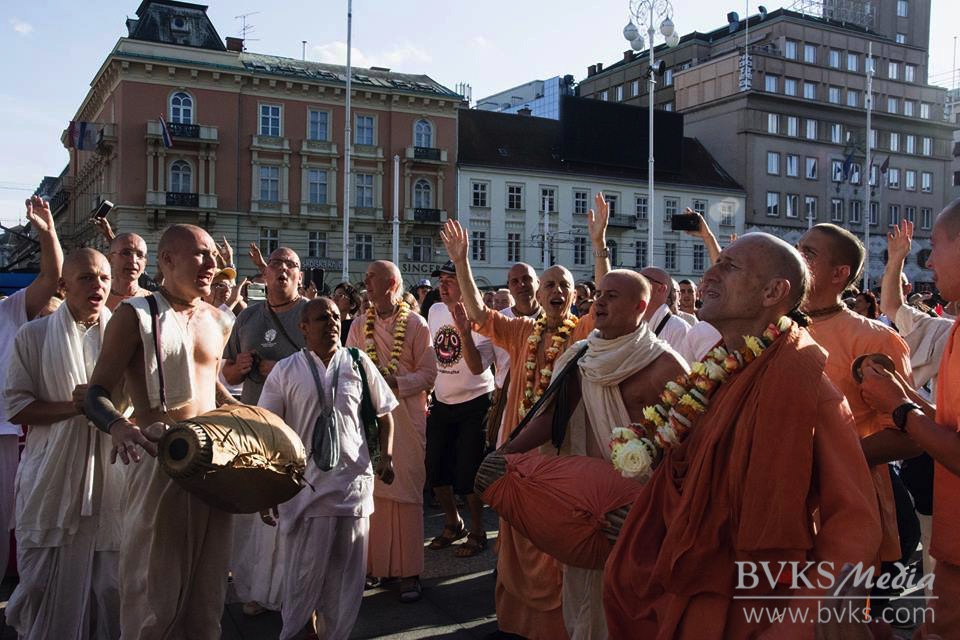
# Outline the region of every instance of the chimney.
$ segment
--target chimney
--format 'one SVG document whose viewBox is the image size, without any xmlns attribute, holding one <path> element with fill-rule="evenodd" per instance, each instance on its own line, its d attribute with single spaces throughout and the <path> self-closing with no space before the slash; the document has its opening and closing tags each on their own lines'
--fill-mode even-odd
<svg viewBox="0 0 960 640">
<path fill-rule="evenodd" d="M 227 36 L 226 39 L 226 47 L 228 51 L 239 52 L 243 52 L 244 42 L 243 38 L 231 37 Z"/>
<path fill-rule="evenodd" d="M 600 73 L 603 69 L 603 63 L 598 63 L 600 62 L 596 63 L 596 73 Z"/>
<path fill-rule="evenodd" d="M 595 75 L 596 71 L 596 65 L 589 65 L 587 69 L 587 73 L 588 77 Z"/>
<path fill-rule="evenodd" d="M 532 110 L 528 107 L 523 107 L 517 111 L 517 114 L 523 116 L 531 116 L 532 114 Z"/>
<path fill-rule="evenodd" d="M 128 31 L 128 36 L 132 37 L 135 31 L 139 21 L 138 19 L 133 19 L 129 18 L 126 20 L 126 24 Z"/>
<path fill-rule="evenodd" d="M 632 50 L 625 50 L 623 54 L 623 61 L 628 62 L 632 61 L 633 59 L 633 54 Z"/>
</svg>

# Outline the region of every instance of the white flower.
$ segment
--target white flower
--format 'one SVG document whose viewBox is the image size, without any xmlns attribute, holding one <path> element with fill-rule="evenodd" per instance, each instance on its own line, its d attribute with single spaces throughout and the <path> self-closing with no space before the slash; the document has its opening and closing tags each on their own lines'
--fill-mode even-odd
<svg viewBox="0 0 960 640">
<path fill-rule="evenodd" d="M 654 461 L 647 446 L 640 439 L 632 439 L 617 448 L 615 465 L 624 477 L 631 478 L 646 477 L 651 471 Z"/>
<path fill-rule="evenodd" d="M 627 441 L 637 439 L 637 436 L 633 429 L 626 427 L 614 428 L 611 435 L 611 440 L 620 440 Z"/>
<path fill-rule="evenodd" d="M 658 432 L 664 442 L 674 447 L 680 444 L 680 440 L 677 433 L 675 431 L 669 424 L 659 427 Z"/>
</svg>

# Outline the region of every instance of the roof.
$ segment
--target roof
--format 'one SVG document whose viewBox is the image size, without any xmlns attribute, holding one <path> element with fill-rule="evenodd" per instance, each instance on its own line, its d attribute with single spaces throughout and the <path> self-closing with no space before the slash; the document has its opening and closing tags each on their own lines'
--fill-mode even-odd
<svg viewBox="0 0 960 640">
<path fill-rule="evenodd" d="M 458 165 L 535 171 L 575 175 L 586 175 L 635 181 L 647 181 L 647 169 L 582 162 L 570 162 L 563 159 L 561 146 L 563 122 L 558 120 L 472 109 L 461 109 L 459 116 L 459 128 Z M 655 171 L 655 179 L 658 183 L 697 186 L 710 188 L 742 191 L 743 187 L 720 165 L 696 138 L 682 137 L 682 170 L 678 173 Z M 610 144 L 623 144 L 623 140 L 610 140 Z"/>
<path fill-rule="evenodd" d="M 223 42 L 206 13 L 207 6 L 173 0 L 143 0 L 137 10 L 137 20 L 128 20 L 129 37 L 132 39 L 180 45 L 217 51 L 226 51 Z"/>
</svg>

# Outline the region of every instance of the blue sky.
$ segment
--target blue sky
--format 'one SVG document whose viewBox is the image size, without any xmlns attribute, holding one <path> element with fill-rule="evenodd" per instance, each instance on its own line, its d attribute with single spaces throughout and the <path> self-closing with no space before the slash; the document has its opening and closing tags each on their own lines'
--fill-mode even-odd
<svg viewBox="0 0 960 640">
<path fill-rule="evenodd" d="M 581 80 L 589 64 L 616 61 L 628 45 L 620 33 L 628 18 L 628 0 L 487 0 L 479 4 L 455 0 L 354 0 L 353 64 L 386 66 L 398 71 L 427 74 L 450 88 L 463 81 L 472 85 L 474 100 L 530 80 L 569 73 Z M 0 222 L 13 225 L 22 217 L 23 201 L 45 175 L 57 175 L 69 158 L 58 140 L 86 93 L 94 74 L 118 39 L 126 34 L 125 17 L 134 15 L 140 0 L 103 0 L 81 3 L 64 0 L 7 0 L 0 23 L 0 149 Z M 239 35 L 241 21 L 234 17 L 251 11 L 248 50 L 300 58 L 303 39 L 307 41 L 307 59 L 344 64 L 346 47 L 346 0 L 311 2 L 288 0 L 209 0 L 208 13 L 222 37 Z M 954 0 L 933 0 L 930 79 L 943 86 L 950 85 L 955 36 L 960 34 L 960 4 Z M 675 0 L 674 21 L 681 33 L 710 30 L 724 24 L 727 10 L 745 13 L 743 2 L 719 4 L 714 0 Z M 765 5 L 771 11 L 782 5 L 773 3 Z"/>
</svg>

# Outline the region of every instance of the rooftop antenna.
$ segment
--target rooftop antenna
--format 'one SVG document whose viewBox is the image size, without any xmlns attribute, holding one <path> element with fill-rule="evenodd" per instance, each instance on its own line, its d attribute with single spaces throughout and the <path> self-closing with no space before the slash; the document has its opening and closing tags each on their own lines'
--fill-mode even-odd
<svg viewBox="0 0 960 640">
<path fill-rule="evenodd" d="M 241 19 L 241 25 L 240 36 L 244 43 L 243 50 L 246 51 L 246 46 L 245 44 L 248 40 L 253 41 L 260 40 L 247 38 L 248 34 L 253 32 L 256 26 L 247 24 L 247 17 L 261 13 L 258 11 L 250 12 L 236 16 L 235 19 Z"/>
</svg>

